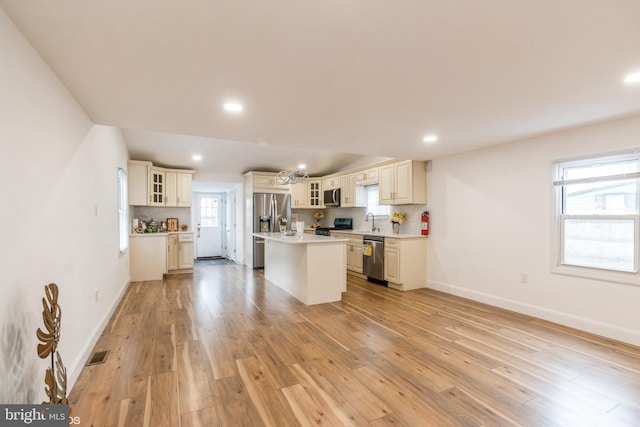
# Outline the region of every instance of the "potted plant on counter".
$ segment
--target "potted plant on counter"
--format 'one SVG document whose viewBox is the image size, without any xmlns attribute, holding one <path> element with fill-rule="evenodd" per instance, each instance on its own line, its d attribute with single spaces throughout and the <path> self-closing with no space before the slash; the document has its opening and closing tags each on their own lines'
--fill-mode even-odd
<svg viewBox="0 0 640 427">
<path fill-rule="evenodd" d="M 403 213 L 394 212 L 390 218 L 389 220 L 392 224 L 393 234 L 399 234 L 399 225 L 403 223 L 405 221 L 406 215 L 407 214 Z"/>
<path fill-rule="evenodd" d="M 279 228 L 281 232 L 286 232 L 287 222 L 287 218 L 285 217 L 279 217 L 279 221 L 278 219 L 279 224 Z"/>
<path fill-rule="evenodd" d="M 324 217 L 324 213 L 319 211 L 317 212 L 315 212 L 314 215 L 313 215 L 316 221 L 313 225 L 313 228 L 316 228 L 321 226 L 320 222 Z"/>
</svg>

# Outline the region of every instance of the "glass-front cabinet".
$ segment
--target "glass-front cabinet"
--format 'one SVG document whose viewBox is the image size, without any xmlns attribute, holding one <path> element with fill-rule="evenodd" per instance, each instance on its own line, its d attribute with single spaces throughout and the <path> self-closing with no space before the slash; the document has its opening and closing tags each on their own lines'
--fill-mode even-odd
<svg viewBox="0 0 640 427">
<path fill-rule="evenodd" d="M 311 208 L 324 208 L 322 197 L 322 188 L 320 179 L 308 179 L 308 206 Z"/>
<path fill-rule="evenodd" d="M 150 188 L 149 190 L 150 200 L 149 206 L 164 206 L 165 204 L 164 196 L 165 188 L 165 171 L 155 168 L 150 168 L 150 180 L 149 182 Z"/>
</svg>

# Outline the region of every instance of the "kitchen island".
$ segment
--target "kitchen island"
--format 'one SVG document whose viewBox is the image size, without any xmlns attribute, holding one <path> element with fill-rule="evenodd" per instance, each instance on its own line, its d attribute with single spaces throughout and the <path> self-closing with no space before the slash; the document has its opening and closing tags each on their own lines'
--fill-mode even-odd
<svg viewBox="0 0 640 427">
<path fill-rule="evenodd" d="M 340 301 L 342 292 L 346 291 L 346 243 L 348 239 L 306 234 L 299 236 L 287 236 L 281 233 L 254 233 L 253 236 L 265 238 L 265 278 L 290 294 L 305 304 L 310 305 L 336 301 Z"/>
</svg>

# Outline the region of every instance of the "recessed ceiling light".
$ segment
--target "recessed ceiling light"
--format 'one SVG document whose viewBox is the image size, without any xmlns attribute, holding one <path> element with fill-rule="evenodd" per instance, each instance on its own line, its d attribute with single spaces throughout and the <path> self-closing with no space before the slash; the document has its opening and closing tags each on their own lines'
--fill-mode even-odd
<svg viewBox="0 0 640 427">
<path fill-rule="evenodd" d="M 426 135 L 423 139 L 424 142 L 426 143 L 430 143 L 434 142 L 438 140 L 438 137 L 435 135 Z"/>
<path fill-rule="evenodd" d="M 639 83 L 640 81 L 640 72 L 636 72 L 628 75 L 624 78 L 624 82 L 628 84 Z"/>
<path fill-rule="evenodd" d="M 301 170 L 306 168 L 306 164 L 302 164 L 302 163 L 298 165 L 298 169 L 302 169 Z"/>
<path fill-rule="evenodd" d="M 192 157 L 193 160 L 196 161 L 200 161 L 202 160 L 202 156 L 198 154 L 194 154 Z"/>
<path fill-rule="evenodd" d="M 239 112 L 243 111 L 243 107 L 241 104 L 234 102 L 229 102 L 224 104 L 224 109 L 229 112 Z"/>
</svg>

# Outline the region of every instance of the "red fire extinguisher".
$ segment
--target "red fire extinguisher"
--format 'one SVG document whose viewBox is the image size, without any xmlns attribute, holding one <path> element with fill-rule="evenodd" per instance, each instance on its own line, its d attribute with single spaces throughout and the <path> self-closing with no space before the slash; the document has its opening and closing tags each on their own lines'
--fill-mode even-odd
<svg viewBox="0 0 640 427">
<path fill-rule="evenodd" d="M 430 212 L 426 211 L 422 213 L 421 220 L 421 234 L 424 235 L 428 235 L 429 233 L 429 213 Z"/>
</svg>

